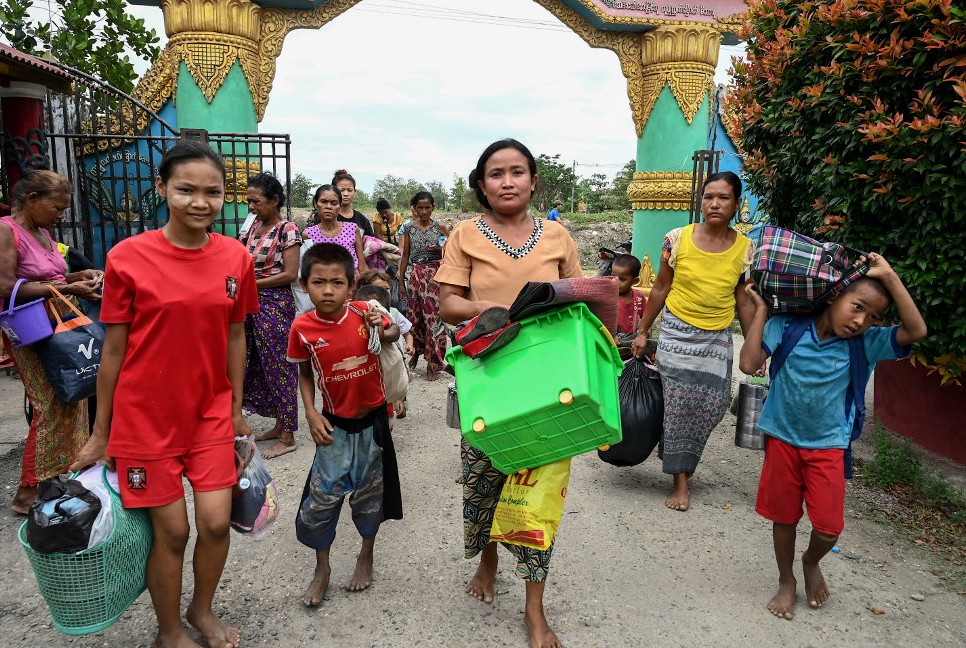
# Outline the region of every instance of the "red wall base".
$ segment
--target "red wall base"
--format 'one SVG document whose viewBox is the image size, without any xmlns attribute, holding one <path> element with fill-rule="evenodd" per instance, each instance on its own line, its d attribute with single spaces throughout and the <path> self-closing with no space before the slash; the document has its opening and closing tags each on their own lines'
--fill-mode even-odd
<svg viewBox="0 0 966 648">
<path fill-rule="evenodd" d="M 910 438 L 918 444 L 966 466 L 966 387 L 948 384 L 942 387 L 938 373 L 927 375 L 929 370 L 908 361 L 878 363 L 874 373 L 874 408 L 876 416 L 889 429 Z"/>
</svg>

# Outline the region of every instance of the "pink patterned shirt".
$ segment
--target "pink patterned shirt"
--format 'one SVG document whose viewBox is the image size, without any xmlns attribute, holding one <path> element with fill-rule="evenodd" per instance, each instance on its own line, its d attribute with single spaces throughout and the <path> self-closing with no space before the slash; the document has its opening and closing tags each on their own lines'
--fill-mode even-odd
<svg viewBox="0 0 966 648">
<path fill-rule="evenodd" d="M 305 234 L 315 243 L 334 243 L 340 245 L 349 251 L 354 261 L 355 267 L 358 268 L 359 262 L 357 257 L 355 244 L 356 240 L 358 227 L 353 222 L 341 222 L 342 229 L 338 236 L 331 238 L 323 235 L 319 225 L 315 225 L 306 229 Z"/>
</svg>

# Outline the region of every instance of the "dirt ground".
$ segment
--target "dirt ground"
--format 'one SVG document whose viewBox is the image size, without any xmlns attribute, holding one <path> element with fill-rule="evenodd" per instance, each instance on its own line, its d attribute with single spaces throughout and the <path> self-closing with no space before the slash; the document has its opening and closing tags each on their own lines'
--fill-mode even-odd
<svg viewBox="0 0 966 648">
<path fill-rule="evenodd" d="M 949 565 L 870 518 L 872 504 L 850 487 L 840 551 L 822 563 L 833 594 L 825 608 L 811 611 L 801 600 L 794 621 L 774 619 L 764 607 L 777 585 L 769 524 L 752 511 L 762 453 L 734 447 L 734 418 L 729 413 L 713 435 L 692 485 L 692 510 L 682 514 L 663 507 L 670 480 L 654 456 L 638 467 L 619 469 L 600 462 L 594 454 L 576 457 L 546 594 L 547 615 L 567 647 L 690 645 L 694 646 L 959 647 L 966 645 L 966 597 L 946 590 L 940 578 Z M 411 416 L 396 423 L 395 440 L 401 471 L 406 519 L 385 524 L 377 539 L 374 581 L 369 591 L 349 594 L 342 589 L 352 571 L 360 540 L 346 512 L 332 553 L 333 579 L 321 608 L 306 610 L 298 599 L 312 576 L 314 555 L 294 538 L 294 512 L 314 451 L 303 423 L 298 451 L 268 463 L 281 491 L 281 515 L 268 536 L 255 541 L 232 532 L 232 546 L 215 610 L 243 630 L 243 646 L 324 646 L 334 648 L 390 647 L 527 646 L 523 618 L 524 588 L 503 550 L 495 603 L 487 606 L 466 595 L 463 589 L 477 563 L 463 558 L 457 432 L 444 426 L 445 380 L 427 383 L 421 371 L 410 394 Z M 150 647 L 156 626 L 146 592 L 109 630 L 83 637 L 68 637 L 55 630 L 16 532 L 24 518 L 13 515 L 6 506 L 16 488 L 25 429 L 20 381 L 0 374 L 0 478 L 4 499 L 0 514 L 0 572 L 4 573 L 0 604 L 0 644 L 5 647 Z M 800 526 L 799 550 L 810 528 L 805 520 Z M 267 429 L 269 420 L 253 419 L 255 431 Z M 186 569 L 185 589 L 191 591 L 190 569 Z"/>
</svg>

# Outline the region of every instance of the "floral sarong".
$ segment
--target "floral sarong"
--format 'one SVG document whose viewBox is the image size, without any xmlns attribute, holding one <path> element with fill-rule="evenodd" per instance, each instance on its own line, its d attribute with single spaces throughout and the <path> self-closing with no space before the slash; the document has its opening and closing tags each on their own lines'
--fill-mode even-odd
<svg viewBox="0 0 966 648">
<path fill-rule="evenodd" d="M 32 405 L 33 411 L 22 463 L 20 485 L 26 487 L 34 486 L 45 479 L 64 473 L 89 438 L 87 399 L 68 404 L 61 403 L 55 396 L 52 388 L 47 381 L 38 353 L 33 346 L 14 349 L 4 335 L 3 341 L 22 380 L 27 397 Z M 66 306 L 58 305 L 58 310 L 63 314 L 69 312 Z M 55 302 L 47 301 L 48 306 Z"/>
<path fill-rule="evenodd" d="M 295 314 L 295 305 L 293 296 L 288 286 L 263 288 L 259 290 L 259 313 L 246 315 L 245 326 L 247 354 L 243 394 L 243 407 L 261 416 L 280 419 L 282 431 L 293 432 L 298 429 L 298 366 L 285 360 L 289 333 Z"/>
<path fill-rule="evenodd" d="M 440 325 L 439 310 L 439 285 L 434 279 L 441 262 L 437 260 L 413 265 L 411 270 L 407 287 L 407 315 L 413 325 L 411 330 L 414 340 L 414 357 L 425 355 L 429 371 L 438 372 L 444 365 L 444 355 L 446 348 L 446 336 Z M 441 331 L 435 335 L 434 331 Z"/>
</svg>

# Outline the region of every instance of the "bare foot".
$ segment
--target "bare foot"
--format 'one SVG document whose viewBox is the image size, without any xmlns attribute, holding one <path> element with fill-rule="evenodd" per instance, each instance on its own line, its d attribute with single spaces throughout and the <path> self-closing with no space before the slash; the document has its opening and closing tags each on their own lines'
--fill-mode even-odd
<svg viewBox="0 0 966 648">
<path fill-rule="evenodd" d="M 542 611 L 536 612 L 526 611 L 524 619 L 529 631 L 530 641 L 530 648 L 562 648 L 562 644 L 555 633 L 550 627 Z"/>
<path fill-rule="evenodd" d="M 189 606 L 186 615 L 186 621 L 204 636 L 210 648 L 238 648 L 241 640 L 241 631 L 225 623 L 216 616 L 211 609 L 201 612 L 196 612 Z"/>
<path fill-rule="evenodd" d="M 434 381 L 438 380 L 439 376 L 438 372 L 433 370 L 427 369 L 426 378 L 427 381 Z"/>
<path fill-rule="evenodd" d="M 793 579 L 784 583 L 780 582 L 778 591 L 767 605 L 768 610 L 777 617 L 789 620 L 794 618 L 794 608 L 797 596 L 797 582 Z"/>
<path fill-rule="evenodd" d="M 20 515 L 28 515 L 30 506 L 36 500 L 38 493 L 38 486 L 27 487 L 23 486 L 19 486 L 14 498 L 11 503 L 10 507 L 13 512 Z"/>
<path fill-rule="evenodd" d="M 665 503 L 665 507 L 682 512 L 688 510 L 690 501 L 689 498 L 689 489 L 687 475 L 683 473 L 674 475 L 674 490 Z"/>
<path fill-rule="evenodd" d="M 285 454 L 296 451 L 297 445 L 293 433 L 287 433 L 277 437 L 278 441 L 271 447 L 261 452 L 262 459 L 272 459 Z"/>
<path fill-rule="evenodd" d="M 152 648 L 202 648 L 194 641 L 182 630 L 178 635 L 167 637 L 163 637 L 159 634 L 153 643 Z"/>
<path fill-rule="evenodd" d="M 495 580 L 498 563 L 498 559 L 495 558 L 496 552 L 493 552 L 494 558 L 488 557 L 485 550 L 476 572 L 471 580 L 466 587 L 466 592 L 481 601 L 487 604 L 492 604 L 494 600 L 495 588 Z"/>
<path fill-rule="evenodd" d="M 806 597 L 809 605 L 814 608 L 822 607 L 830 597 L 830 591 L 818 564 L 819 563 L 810 564 L 806 563 L 803 556 L 803 567 Z"/>
<path fill-rule="evenodd" d="M 254 437 L 255 441 L 258 442 L 270 440 L 279 438 L 281 434 L 281 424 L 276 422 L 276 425 L 271 429 L 259 434 Z"/>
<path fill-rule="evenodd" d="M 302 598 L 303 604 L 308 607 L 318 607 L 322 602 L 325 591 L 329 583 L 331 571 L 331 568 L 318 566 L 315 570 L 314 577 Z"/>
<path fill-rule="evenodd" d="M 356 568 L 350 581 L 345 587 L 346 590 L 352 592 L 363 591 L 371 586 L 373 567 L 373 554 L 371 548 L 367 551 L 364 545 L 357 559 Z"/>
</svg>

